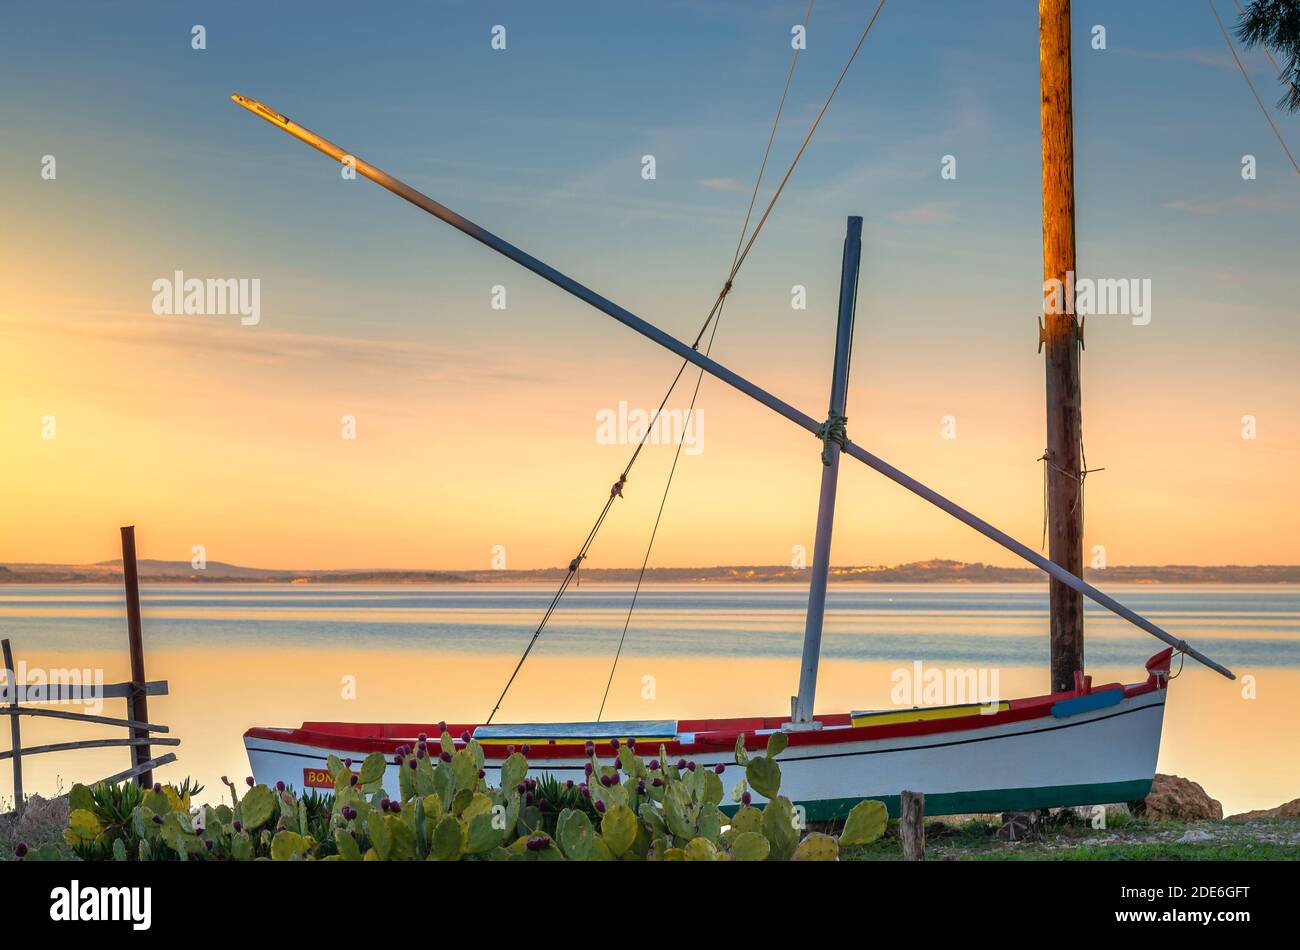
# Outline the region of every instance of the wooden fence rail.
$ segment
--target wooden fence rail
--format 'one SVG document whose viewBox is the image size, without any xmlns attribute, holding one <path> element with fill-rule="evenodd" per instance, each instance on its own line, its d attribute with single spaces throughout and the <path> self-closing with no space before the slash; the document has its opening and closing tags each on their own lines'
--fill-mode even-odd
<svg viewBox="0 0 1300 950">
<path fill-rule="evenodd" d="M 153 768 L 177 761 L 174 752 L 152 757 L 152 745 L 175 746 L 181 744 L 178 738 L 162 738 L 150 734 L 170 732 L 166 726 L 149 723 L 147 696 L 168 695 L 167 681 L 145 681 L 134 527 L 121 528 L 131 674 L 130 682 L 94 686 L 55 684 L 31 686 L 18 682 L 10 641 L 5 639 L 1 641 L 6 679 L 8 704 L 0 707 L 0 714 L 8 716 L 10 724 L 11 750 L 0 753 L 0 760 L 11 759 L 13 763 L 13 783 L 16 814 L 21 815 L 25 804 L 22 769 L 22 757 L 38 754 L 122 746 L 131 749 L 131 767 L 102 780 L 110 783 L 134 778 L 140 785 L 151 785 Z M 23 716 L 44 717 L 125 728 L 131 733 L 128 738 L 91 739 L 22 747 L 20 720 Z M 39 708 L 24 703 L 97 701 L 106 698 L 126 699 L 128 717 L 120 718 L 77 712 Z"/>
</svg>

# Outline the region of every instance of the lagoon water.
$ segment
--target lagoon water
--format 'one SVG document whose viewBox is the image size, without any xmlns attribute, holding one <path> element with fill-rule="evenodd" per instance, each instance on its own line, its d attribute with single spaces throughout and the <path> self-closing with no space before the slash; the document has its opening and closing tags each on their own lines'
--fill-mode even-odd
<svg viewBox="0 0 1300 950">
<path fill-rule="evenodd" d="M 240 736 L 251 725 L 296 725 L 305 720 L 390 721 L 483 721 L 535 628 L 553 589 L 542 585 L 338 586 L 212 585 L 146 586 L 142 606 L 149 679 L 168 679 L 171 695 L 150 699 L 150 716 L 182 739 L 177 761 L 158 774 L 175 780 L 191 774 L 216 798 L 221 774 L 237 780 L 249 772 Z M 1238 672 L 1233 683 L 1189 661 L 1170 687 L 1159 769 L 1195 779 L 1231 813 L 1276 805 L 1300 796 L 1300 587 L 1278 586 L 1110 585 L 1118 599 Z M 633 719 L 782 714 L 797 683 L 806 587 L 782 584 L 655 585 L 642 590 L 611 686 L 604 718 Z M 1003 699 L 1048 691 L 1045 585 L 844 585 L 830 591 L 817 707 L 827 711 L 892 707 L 900 670 L 970 668 L 995 676 Z M 506 698 L 497 721 L 591 720 L 596 717 L 632 595 L 627 585 L 586 584 L 567 595 Z M 0 586 L 0 634 L 12 641 L 15 658 L 32 668 L 102 670 L 106 683 L 128 679 L 124 604 L 120 587 L 90 586 Z M 1087 665 L 1095 683 L 1144 680 L 1143 662 L 1164 645 L 1100 609 L 1088 608 Z M 25 788 L 46 794 L 126 768 L 127 750 L 115 748 L 28 757 L 24 763 Z M 23 745 L 121 735 L 120 729 L 23 717 Z M 0 799 L 13 795 L 7 763 L 0 770 Z M 125 716 L 123 700 L 105 700 L 102 715 Z"/>
</svg>

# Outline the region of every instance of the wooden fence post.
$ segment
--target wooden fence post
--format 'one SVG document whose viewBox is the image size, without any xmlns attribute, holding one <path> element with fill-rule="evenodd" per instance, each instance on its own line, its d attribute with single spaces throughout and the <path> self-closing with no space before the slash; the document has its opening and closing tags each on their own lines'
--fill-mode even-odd
<svg viewBox="0 0 1300 950">
<path fill-rule="evenodd" d="M 901 792 L 900 801 L 900 832 L 904 861 L 923 861 L 925 853 L 924 812 L 924 794 L 906 790 Z"/>
<path fill-rule="evenodd" d="M 149 722 L 147 698 L 144 685 L 146 681 L 142 636 L 138 576 L 134 530 L 134 526 L 123 526 L 121 530 L 123 575 L 126 601 L 132 687 L 128 718 L 141 723 Z M 149 736 L 147 729 L 132 727 L 132 738 L 147 741 L 132 747 L 132 766 L 138 766 L 152 759 L 150 747 L 147 743 Z M 136 780 L 140 786 L 151 786 L 153 782 L 152 771 L 148 770 L 140 773 Z"/>
<path fill-rule="evenodd" d="M 15 799 L 15 816 L 20 818 L 24 809 L 24 798 L 21 761 L 21 740 L 19 719 L 18 715 L 11 715 L 11 737 L 13 753 L 13 783 Z M 6 680 L 11 693 L 10 706 L 15 707 L 19 706 L 17 677 L 11 649 L 10 642 L 7 638 L 0 642 L 6 674 Z"/>
</svg>

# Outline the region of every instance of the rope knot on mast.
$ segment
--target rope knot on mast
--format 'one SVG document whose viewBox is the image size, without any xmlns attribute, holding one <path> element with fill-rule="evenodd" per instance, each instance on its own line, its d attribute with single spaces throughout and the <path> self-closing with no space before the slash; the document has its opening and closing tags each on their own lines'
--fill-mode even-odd
<svg viewBox="0 0 1300 950">
<path fill-rule="evenodd" d="M 849 444 L 846 429 L 847 417 L 840 413 L 832 411 L 827 420 L 820 425 L 815 435 L 823 441 L 822 462 L 828 467 L 831 463 L 831 444 L 833 443 L 839 446 L 842 450 L 847 448 Z"/>
</svg>

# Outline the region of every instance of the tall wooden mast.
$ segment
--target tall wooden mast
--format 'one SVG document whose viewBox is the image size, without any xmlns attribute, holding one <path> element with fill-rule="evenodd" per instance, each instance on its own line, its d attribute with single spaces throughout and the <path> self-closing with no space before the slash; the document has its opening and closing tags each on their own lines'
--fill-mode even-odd
<svg viewBox="0 0 1300 950">
<path fill-rule="evenodd" d="M 1083 574 L 1082 443 L 1080 380 L 1081 333 L 1073 305 L 1075 247 L 1070 0 L 1039 0 L 1040 38 L 1040 108 L 1042 155 L 1042 206 L 1045 312 L 1040 341 L 1045 352 L 1047 447 L 1046 451 L 1049 559 L 1077 577 Z M 1052 578 L 1050 582 L 1050 658 L 1052 691 L 1072 689 L 1075 672 L 1084 669 L 1083 602 L 1081 593 Z"/>
</svg>

